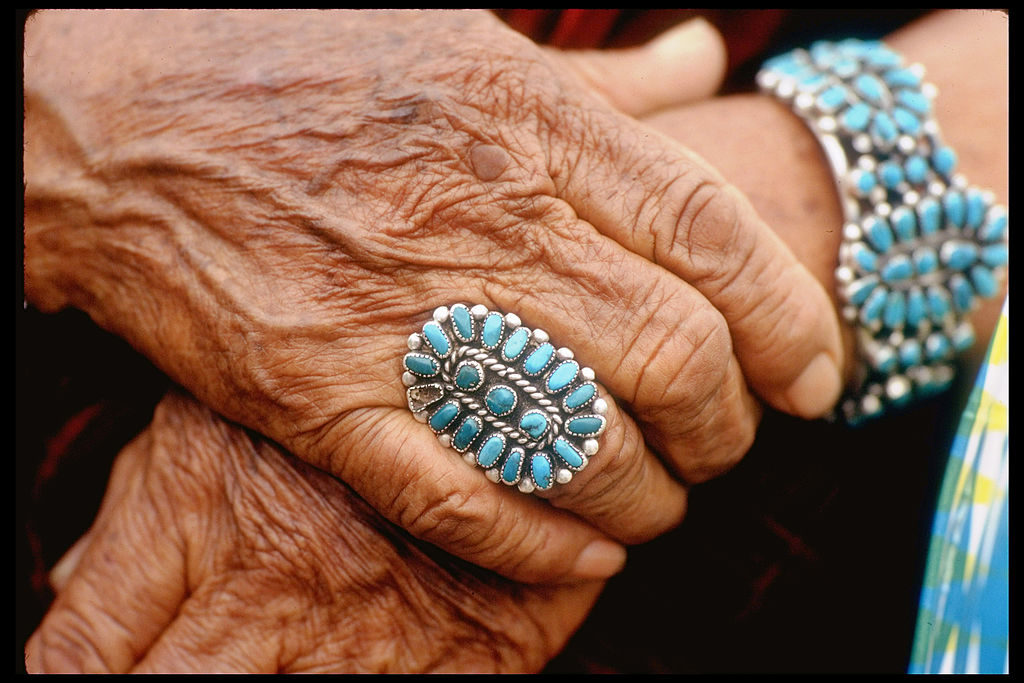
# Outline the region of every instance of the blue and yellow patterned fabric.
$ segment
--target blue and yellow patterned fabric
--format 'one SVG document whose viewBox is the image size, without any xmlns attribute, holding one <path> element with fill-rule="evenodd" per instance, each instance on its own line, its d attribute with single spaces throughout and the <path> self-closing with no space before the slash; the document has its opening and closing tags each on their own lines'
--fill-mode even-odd
<svg viewBox="0 0 1024 683">
<path fill-rule="evenodd" d="M 1008 500 L 1008 298 L 996 331 L 962 419 L 948 461 L 933 526 L 910 666 L 910 673 L 1008 673 L 1008 585 L 1009 581 Z"/>
</svg>

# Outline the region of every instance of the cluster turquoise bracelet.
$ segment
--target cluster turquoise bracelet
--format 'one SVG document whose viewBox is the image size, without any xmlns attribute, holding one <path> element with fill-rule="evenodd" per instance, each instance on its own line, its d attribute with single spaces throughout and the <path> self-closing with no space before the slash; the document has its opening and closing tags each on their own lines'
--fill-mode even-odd
<svg viewBox="0 0 1024 683">
<path fill-rule="evenodd" d="M 844 221 L 836 278 L 843 319 L 856 327 L 859 361 L 857 376 L 838 406 L 844 420 L 853 424 L 946 388 L 954 378 L 955 356 L 973 345 L 975 335 L 968 316 L 980 299 L 997 295 L 1008 262 L 1006 209 L 996 204 L 992 193 L 969 185 L 956 171 L 957 155 L 942 140 L 931 107 L 937 90 L 925 81 L 921 65 L 905 65 L 902 57 L 879 41 L 850 40 L 819 43 L 768 60 L 756 78 L 761 89 L 790 105 L 816 135 L 831 165 L 842 205 Z"/>
</svg>

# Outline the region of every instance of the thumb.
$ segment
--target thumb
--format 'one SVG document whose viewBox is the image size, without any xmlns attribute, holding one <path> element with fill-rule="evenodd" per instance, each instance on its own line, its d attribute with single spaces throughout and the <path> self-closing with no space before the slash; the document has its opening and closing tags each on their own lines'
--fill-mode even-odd
<svg viewBox="0 0 1024 683">
<path fill-rule="evenodd" d="M 727 54 L 724 40 L 715 28 L 703 18 L 698 17 L 674 27 L 640 47 L 611 50 L 561 50 L 545 48 L 552 59 L 580 77 L 587 86 L 622 112 L 634 116 L 642 116 L 668 106 L 681 104 L 711 96 L 718 90 L 726 72 Z"/>
</svg>

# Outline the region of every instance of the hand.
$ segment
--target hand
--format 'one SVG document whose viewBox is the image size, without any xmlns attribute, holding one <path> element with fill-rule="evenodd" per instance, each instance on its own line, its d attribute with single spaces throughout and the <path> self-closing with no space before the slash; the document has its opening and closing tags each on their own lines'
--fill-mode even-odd
<svg viewBox="0 0 1024 683">
<path fill-rule="evenodd" d="M 819 145 L 807 126 L 783 105 L 768 96 L 747 94 L 709 99 L 683 107 L 668 108 L 644 118 L 644 122 L 701 154 L 731 179 L 799 259 L 830 292 L 836 292 L 835 271 L 843 220 L 834 181 Z M 945 141 L 958 151 L 959 168 L 973 185 L 991 189 L 1002 204 L 1008 201 L 1008 38 L 1006 14 L 998 11 L 932 13 L 886 38 L 886 42 L 909 60 L 926 66 L 926 80 L 939 88 L 934 111 Z M 969 373 L 980 363 L 1002 308 L 1002 295 L 983 301 L 971 317 L 978 337 L 964 370 Z M 855 339 L 851 328 L 844 326 L 845 374 L 850 375 L 854 367 Z M 750 164 L 750 158 L 771 160 L 771 164 Z"/>
<path fill-rule="evenodd" d="M 89 532 L 69 551 L 51 574 L 58 598 L 25 649 L 29 672 L 402 672 L 448 671 L 507 672 L 539 670 L 558 651 L 589 610 L 602 585 L 599 581 L 543 586 L 518 585 L 424 547 L 380 517 L 343 484 L 223 420 L 190 399 L 172 393 L 157 408 L 152 425 L 118 455 L 100 514 Z"/>
<path fill-rule="evenodd" d="M 135 345 L 206 404 L 340 478 L 392 522 L 458 556 L 518 580 L 535 581 L 566 576 L 607 576 L 622 566 L 622 549 L 608 540 L 639 543 L 677 524 L 685 511 L 686 485 L 724 472 L 742 456 L 752 440 L 761 409 L 747 387 L 776 407 L 807 417 L 825 413 L 839 393 L 840 334 L 827 294 L 734 188 L 696 156 L 608 105 L 633 100 L 583 56 L 560 61 L 481 12 L 265 12 L 91 12 L 37 14 L 26 33 L 26 291 L 31 302 L 48 312 L 73 304 Z M 572 483 L 549 495 L 553 507 L 488 482 L 410 417 L 399 377 L 405 341 L 435 306 L 458 300 L 513 312 L 575 351 L 614 399 L 600 455 Z M 606 84 L 599 95 L 578 75 Z M 708 86 L 681 87 L 690 96 Z"/>
</svg>

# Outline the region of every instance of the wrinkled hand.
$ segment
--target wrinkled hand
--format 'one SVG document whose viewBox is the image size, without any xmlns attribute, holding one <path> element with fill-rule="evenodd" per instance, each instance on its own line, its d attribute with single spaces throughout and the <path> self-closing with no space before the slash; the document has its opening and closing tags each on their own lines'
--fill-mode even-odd
<svg viewBox="0 0 1024 683">
<path fill-rule="evenodd" d="M 30 301 L 46 311 L 74 305 L 130 341 L 207 404 L 342 479 L 383 515 L 416 536 L 512 578 L 533 581 L 565 576 L 607 576 L 621 565 L 622 549 L 606 540 L 641 542 L 677 524 L 685 511 L 686 485 L 723 472 L 747 451 L 760 414 L 753 392 L 783 410 L 810 417 L 828 410 L 839 392 L 840 337 L 835 314 L 824 290 L 757 216 L 747 201 L 700 158 L 613 108 L 629 102 L 632 114 L 666 103 L 658 89 L 619 91 L 601 72 L 617 62 L 560 57 L 538 48 L 484 12 L 265 12 L 96 12 L 37 14 L 26 33 L 26 289 Z M 399 378 L 405 341 L 436 306 L 459 300 L 512 312 L 575 352 L 614 398 L 600 454 L 572 483 L 549 495 L 552 506 L 490 483 L 409 416 Z M 721 47 L 708 42 L 687 69 L 651 70 L 654 75 L 698 72 L 696 84 L 679 84 L 686 96 L 709 94 L 721 72 Z M 703 68 L 698 55 L 711 53 L 720 64 Z"/>
<path fill-rule="evenodd" d="M 219 418 L 189 398 L 171 394 L 160 404 L 150 427 L 119 454 L 102 508 L 95 524 L 53 570 L 57 600 L 25 650 L 29 672 L 96 671 L 125 672 L 492 671 L 532 671 L 540 669 L 559 650 L 592 605 L 602 584 L 595 581 L 555 586 L 523 586 L 425 548 L 379 516 L 342 483 Z"/>
</svg>

